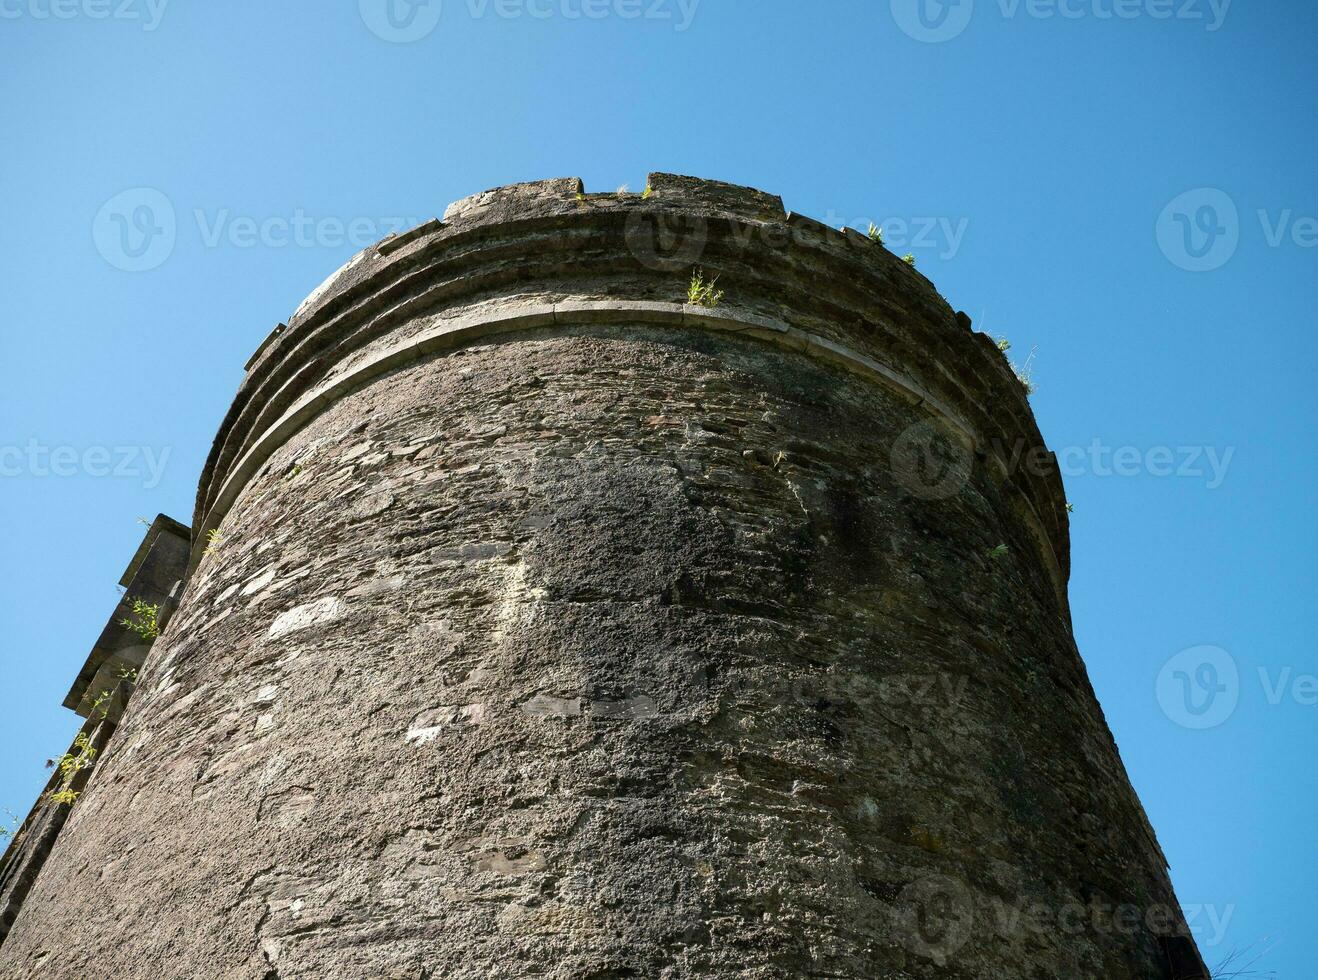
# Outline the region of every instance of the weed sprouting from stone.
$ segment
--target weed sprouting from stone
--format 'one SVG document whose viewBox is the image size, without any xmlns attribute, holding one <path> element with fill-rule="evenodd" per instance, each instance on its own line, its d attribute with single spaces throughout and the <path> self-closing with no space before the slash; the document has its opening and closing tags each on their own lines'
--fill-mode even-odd
<svg viewBox="0 0 1318 980">
<path fill-rule="evenodd" d="M 207 532 L 207 545 L 205 549 L 204 554 L 209 556 L 217 551 L 223 539 L 223 532 L 218 528 L 213 528 Z"/>
<path fill-rule="evenodd" d="M 724 296 L 724 290 L 717 290 L 718 277 L 706 282 L 703 271 L 698 268 L 693 270 L 692 276 L 688 288 L 688 302 L 693 305 L 709 308 L 718 307 Z"/>
<path fill-rule="evenodd" d="M 1037 385 L 1032 381 L 1033 364 L 1034 358 L 1038 348 L 1034 346 L 1023 364 L 1019 365 L 1009 359 L 1008 362 L 1017 380 L 1024 389 L 1027 395 L 1032 395 L 1037 389 Z M 1008 338 L 1001 336 L 994 340 L 998 350 L 1005 355 L 1012 349 L 1012 343 Z"/>
<path fill-rule="evenodd" d="M 70 806 L 78 799 L 80 792 L 71 788 L 78 774 L 93 765 L 97 752 L 86 733 L 80 733 L 75 738 L 73 750 L 61 756 L 55 765 L 59 772 L 63 777 L 59 788 L 49 792 L 46 797 L 52 804 Z"/>
<path fill-rule="evenodd" d="M 1037 389 L 1037 385 L 1032 381 L 1033 361 L 1038 347 L 1034 347 L 1030 352 L 1024 363 L 1020 365 L 1012 363 L 1012 370 L 1027 395 L 1032 395 Z"/>
<path fill-rule="evenodd" d="M 159 613 L 159 604 L 150 604 L 138 599 L 133 599 L 130 617 L 121 621 L 121 625 L 135 633 L 148 643 L 152 642 L 159 636 L 160 630 L 158 619 Z"/>
</svg>

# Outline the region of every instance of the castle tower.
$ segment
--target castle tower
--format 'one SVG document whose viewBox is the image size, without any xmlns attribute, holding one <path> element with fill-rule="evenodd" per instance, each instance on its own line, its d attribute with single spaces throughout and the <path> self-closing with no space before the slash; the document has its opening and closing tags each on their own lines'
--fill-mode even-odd
<svg viewBox="0 0 1318 980">
<path fill-rule="evenodd" d="M 778 198 L 746 188 L 655 173 L 645 194 L 588 195 L 570 178 L 504 187 L 454 203 L 443 217 L 363 251 L 315 292 L 258 350 L 216 440 L 200 485 L 185 592 L 141 671 L 139 686 L 0 946 L 0 976 L 302 980 L 327 978 L 1050 977 L 1149 980 L 1206 976 L 1178 909 L 1160 850 L 1130 785 L 1074 644 L 1067 605 L 1068 525 L 1062 484 L 1006 358 L 913 269 L 867 236 L 785 212 Z"/>
</svg>

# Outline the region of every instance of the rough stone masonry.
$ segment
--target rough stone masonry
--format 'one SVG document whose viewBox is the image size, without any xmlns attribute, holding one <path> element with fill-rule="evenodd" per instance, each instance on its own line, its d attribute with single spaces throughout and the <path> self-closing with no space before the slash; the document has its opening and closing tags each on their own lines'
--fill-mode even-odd
<svg viewBox="0 0 1318 980">
<path fill-rule="evenodd" d="M 0 946 L 0 977 L 257 980 L 481 978 L 1206 978 L 1176 901 L 1161 852 L 1127 777 L 1071 636 L 1066 502 L 1055 464 L 1013 469 L 998 449 L 1043 446 L 1024 392 L 1003 355 L 913 269 L 866 236 L 785 212 L 777 196 L 714 182 L 654 173 L 645 194 L 587 194 L 573 178 L 502 187 L 453 204 L 443 217 L 361 252 L 322 286 L 258 350 L 216 439 L 200 485 L 185 592 L 143 666 L 137 690 Z M 687 301 L 695 269 L 725 294 L 718 304 Z"/>
</svg>

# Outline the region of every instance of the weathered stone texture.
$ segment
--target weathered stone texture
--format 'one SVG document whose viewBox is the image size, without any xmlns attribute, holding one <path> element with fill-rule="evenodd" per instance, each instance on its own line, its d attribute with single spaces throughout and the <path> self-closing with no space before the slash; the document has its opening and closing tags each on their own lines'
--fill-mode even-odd
<svg viewBox="0 0 1318 980">
<path fill-rule="evenodd" d="M 1171 978 L 1166 945 L 1181 924 L 1161 855 L 1134 797 L 1074 646 L 1050 548 L 1017 486 L 981 457 L 967 457 L 966 485 L 947 495 L 913 492 L 893 442 L 929 420 L 929 411 L 875 380 L 757 338 L 649 322 L 558 321 L 464 343 L 378 375 L 317 411 L 245 480 L 144 673 L 139 693 L 0 955 L 4 977 L 438 978 L 539 977 Z M 202 491 L 201 515 L 242 453 L 241 414 L 276 400 L 268 392 L 230 415 Z M 1121 929 L 1101 911 L 1126 902 L 1142 921 Z M 274 358 L 308 321 L 296 318 L 265 355 Z M 931 443 L 956 459 L 954 438 Z"/>
</svg>

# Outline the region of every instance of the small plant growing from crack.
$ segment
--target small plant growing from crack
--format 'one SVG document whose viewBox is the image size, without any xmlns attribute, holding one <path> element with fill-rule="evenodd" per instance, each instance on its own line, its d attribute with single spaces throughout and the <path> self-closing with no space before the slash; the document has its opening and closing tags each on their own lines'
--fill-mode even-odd
<svg viewBox="0 0 1318 980">
<path fill-rule="evenodd" d="M 871 222 L 868 228 L 867 235 L 870 240 L 882 245 L 884 242 L 882 228 Z"/>
<path fill-rule="evenodd" d="M 902 261 L 912 268 L 916 267 L 916 259 L 913 253 L 907 253 L 902 257 Z"/>
<path fill-rule="evenodd" d="M 223 532 L 218 528 L 213 528 L 207 532 L 207 545 L 203 553 L 208 556 L 213 554 L 217 551 L 223 540 Z"/>
<path fill-rule="evenodd" d="M 132 602 L 130 617 L 120 621 L 121 625 L 130 631 L 135 633 L 148 643 L 153 641 L 161 634 L 158 620 L 159 612 L 159 604 L 150 604 L 136 598 Z"/>
<path fill-rule="evenodd" d="M 90 714 L 99 716 L 100 720 L 104 720 L 108 717 L 109 709 L 109 703 L 113 695 L 113 691 L 109 690 L 103 690 L 93 702 L 91 706 Z"/>
<path fill-rule="evenodd" d="M 1038 389 L 1032 378 L 1034 358 L 1038 348 L 1034 346 L 1023 364 L 1019 365 L 1009 359 L 1008 362 L 1017 380 L 1025 391 L 1027 395 L 1031 395 Z M 1012 349 L 1012 343 L 1008 338 L 1000 336 L 995 341 L 998 350 L 1005 355 Z"/>
<path fill-rule="evenodd" d="M 629 185 L 624 182 L 617 190 L 615 195 L 619 198 L 623 198 L 629 193 Z"/>
<path fill-rule="evenodd" d="M 1038 387 L 1033 380 L 1033 363 L 1038 347 L 1034 347 L 1022 365 L 1018 365 L 1013 362 L 1011 366 L 1016 379 L 1021 385 L 1027 396 L 1034 394 Z"/>
<path fill-rule="evenodd" d="M 709 308 L 714 308 L 718 306 L 724 297 L 724 290 L 717 290 L 718 277 L 706 282 L 703 271 L 697 267 L 693 272 L 688 288 L 688 302 L 693 305 Z"/>
<path fill-rule="evenodd" d="M 60 787 L 47 793 L 47 799 L 53 804 L 70 806 L 77 801 L 80 792 L 73 789 L 72 786 L 78 774 L 93 765 L 98 750 L 93 747 L 88 736 L 84 733 L 79 733 L 74 740 L 73 750 L 63 755 L 54 765 L 62 776 Z"/>
<path fill-rule="evenodd" d="M 1234 949 L 1209 971 L 1210 980 L 1245 980 L 1245 978 L 1260 978 L 1260 980 L 1274 980 L 1276 973 L 1270 970 L 1264 971 L 1252 970 L 1254 966 L 1275 947 L 1275 943 L 1267 937 L 1246 947 Z"/>
<path fill-rule="evenodd" d="M 641 196 L 643 200 L 647 200 L 654 194 L 653 187 L 648 182 Z"/>
<path fill-rule="evenodd" d="M 115 693 L 111 688 L 101 692 L 92 703 L 90 713 L 94 715 L 98 713 L 100 720 L 104 720 L 108 717 L 110 703 Z M 120 679 L 131 684 L 136 684 L 138 677 L 137 669 L 124 667 L 120 670 L 118 675 Z"/>
<path fill-rule="evenodd" d="M 991 560 L 998 561 L 1006 557 L 1009 553 L 1009 547 L 1004 543 L 998 545 L 987 552 L 987 555 Z"/>
</svg>

